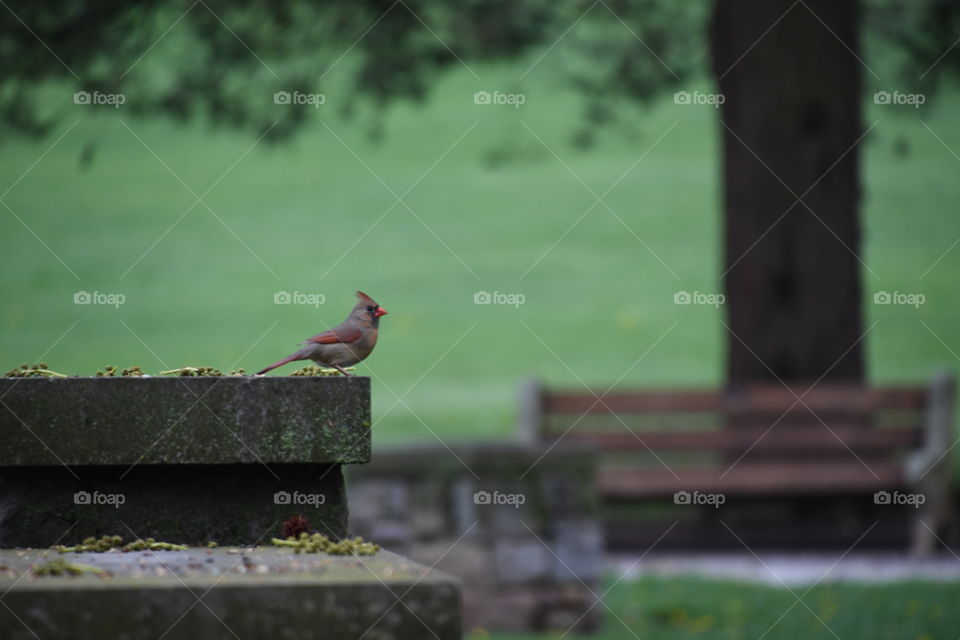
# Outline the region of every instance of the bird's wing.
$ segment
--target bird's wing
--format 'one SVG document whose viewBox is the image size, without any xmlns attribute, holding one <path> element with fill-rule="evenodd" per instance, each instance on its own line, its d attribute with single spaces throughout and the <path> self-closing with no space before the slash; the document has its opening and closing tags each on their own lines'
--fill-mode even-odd
<svg viewBox="0 0 960 640">
<path fill-rule="evenodd" d="M 334 328 L 309 338 L 306 342 L 311 343 L 329 344 L 336 343 L 351 343 L 357 341 L 362 335 L 360 329 L 352 327 L 336 327 Z"/>
</svg>

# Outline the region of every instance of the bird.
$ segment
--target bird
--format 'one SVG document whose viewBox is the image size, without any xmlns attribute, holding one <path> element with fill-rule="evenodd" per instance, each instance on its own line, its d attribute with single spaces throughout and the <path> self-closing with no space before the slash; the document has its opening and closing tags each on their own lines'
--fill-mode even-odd
<svg viewBox="0 0 960 640">
<path fill-rule="evenodd" d="M 361 291 L 356 291 L 358 301 L 344 322 L 303 342 L 301 348 L 292 354 L 258 371 L 255 375 L 262 375 L 289 362 L 301 360 L 310 360 L 322 367 L 333 367 L 345 376 L 351 376 L 343 367 L 351 366 L 360 362 L 369 356 L 377 343 L 380 318 L 389 313 L 370 297 Z"/>
</svg>

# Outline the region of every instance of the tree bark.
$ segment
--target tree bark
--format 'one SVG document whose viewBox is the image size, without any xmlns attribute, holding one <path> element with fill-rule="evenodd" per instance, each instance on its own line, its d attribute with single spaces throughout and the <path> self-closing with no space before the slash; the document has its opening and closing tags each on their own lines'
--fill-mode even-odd
<svg viewBox="0 0 960 640">
<path fill-rule="evenodd" d="M 858 43 L 859 1 L 805 0 L 805 4 L 786 0 L 717 0 L 711 26 L 714 73 L 725 99 L 721 113 L 725 231 L 725 287 L 729 330 L 728 381 L 732 384 L 761 381 L 834 379 L 862 381 L 864 373 L 861 304 L 859 141 L 864 133 L 860 108 L 862 71 Z"/>
</svg>

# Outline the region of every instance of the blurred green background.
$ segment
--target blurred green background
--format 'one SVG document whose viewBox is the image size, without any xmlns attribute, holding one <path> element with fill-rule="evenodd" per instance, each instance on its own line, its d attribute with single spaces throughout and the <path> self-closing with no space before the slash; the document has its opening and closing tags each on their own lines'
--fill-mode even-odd
<svg viewBox="0 0 960 640">
<path fill-rule="evenodd" d="M 686 577 L 646 577 L 635 581 L 611 582 L 599 592 L 605 594 L 605 626 L 598 634 L 588 636 L 594 640 L 637 638 L 653 640 L 678 640 L 712 638 L 727 640 L 795 640 L 799 638 L 869 638 L 877 640 L 929 640 L 954 638 L 958 623 L 957 610 L 951 604 L 960 593 L 959 585 L 915 582 L 873 585 L 853 584 L 831 584 L 777 588 L 757 584 Z M 491 634 L 475 629 L 466 640 L 482 640 L 490 636 L 502 640 L 554 639 L 583 637 L 559 631 L 538 636 L 519 634 Z"/>
<path fill-rule="evenodd" d="M 357 371 L 374 377 L 375 443 L 501 436 L 513 431 L 517 382 L 531 373 L 561 386 L 683 386 L 720 384 L 725 346 L 722 308 L 672 303 L 675 291 L 720 292 L 718 111 L 706 105 L 676 105 L 668 94 L 648 108 L 632 107 L 630 122 L 579 135 L 578 97 L 558 80 L 559 68 L 548 59 L 519 83 L 522 65 L 475 67 L 480 82 L 462 67 L 443 77 L 425 104 L 396 103 L 379 118 L 343 116 L 333 77 L 323 106 L 308 109 L 312 123 L 290 143 L 275 145 L 239 132 L 132 117 L 121 108 L 74 105 L 70 94 L 50 90 L 67 114 L 62 126 L 43 141 L 8 140 L 0 155 L 8 208 L 0 212 L 0 241 L 6 259 L 0 359 L 10 367 L 43 359 L 55 370 L 87 376 L 109 364 L 142 366 L 148 373 L 189 364 L 255 370 L 293 351 L 297 342 L 343 320 L 360 288 L 388 309 L 377 350 Z M 920 109 L 876 105 L 865 95 L 865 122 L 878 123 L 865 141 L 864 202 L 864 281 L 870 380 L 923 382 L 936 368 L 953 365 L 960 348 L 960 314 L 955 285 L 960 264 L 957 172 L 960 125 L 953 117 L 960 95 L 948 91 Z M 875 291 L 921 292 L 927 299 L 921 307 L 872 304 Z M 477 89 L 524 93 L 523 106 L 474 104 Z M 73 304 L 77 291 L 124 294 L 122 307 Z M 521 307 L 473 304 L 477 291 L 523 294 Z M 273 304 L 278 291 L 324 295 L 321 306 Z"/>
<path fill-rule="evenodd" d="M 723 380 L 726 337 L 723 308 L 674 304 L 674 293 L 722 291 L 719 115 L 710 105 L 675 105 L 669 91 L 645 105 L 608 100 L 622 118 L 604 126 L 588 126 L 583 117 L 584 95 L 569 86 L 569 68 L 593 69 L 566 41 L 516 56 L 508 63 L 455 62 L 434 79 L 424 102 L 394 101 L 379 110 L 356 109 L 352 57 L 328 32 L 361 33 L 371 22 L 358 13 L 354 30 L 335 23 L 310 25 L 291 48 L 320 42 L 336 69 L 322 80 L 323 106 L 276 105 L 263 89 L 266 70 L 255 64 L 254 97 L 233 77 L 228 89 L 281 118 L 287 109 L 300 108 L 308 124 L 283 144 L 196 118 L 182 122 L 133 114 L 138 95 L 119 107 L 74 104 L 73 85 L 46 82 L 40 108 L 59 117 L 46 139 L 6 138 L 0 148 L 0 243 L 7 265 L 0 273 L 5 302 L 0 315 L 0 360 L 8 368 L 41 360 L 67 374 L 90 375 L 107 365 L 140 366 L 149 373 L 189 365 L 254 371 L 293 351 L 298 342 L 343 320 L 360 288 L 388 309 L 377 350 L 356 372 L 374 378 L 375 445 L 508 436 L 514 430 L 518 381 L 530 374 L 570 388 L 718 386 Z M 871 41 L 864 58 L 882 73 L 862 95 L 865 126 L 875 125 L 863 143 L 863 297 L 869 382 L 925 382 L 937 368 L 956 368 L 960 345 L 960 306 L 958 302 L 960 167 L 960 92 L 948 85 L 920 107 L 873 104 L 872 91 L 896 86 L 883 61 L 900 55 Z M 777 620 L 796 600 L 783 588 L 678 578 L 626 580 L 615 585 L 608 577 L 603 639 L 626 637 L 617 617 L 643 638 L 831 638 L 954 638 L 956 585 L 909 583 L 879 586 L 825 585 L 804 597 L 829 630 L 799 604 Z M 171 67 L 198 64 L 183 28 L 165 32 L 181 11 L 172 5 L 141 28 L 166 36 L 133 73 L 163 86 Z M 920 307 L 873 304 L 879 291 L 923 294 Z M 474 104 L 476 91 L 523 94 L 523 106 Z M 523 295 L 521 307 L 473 304 L 477 291 Z M 278 291 L 326 297 L 322 306 L 274 304 Z M 74 304 L 77 292 L 124 295 L 124 305 Z M 242 33 L 259 17 L 240 10 L 227 21 Z M 710 81 L 683 81 L 682 90 L 712 91 Z M 705 41 L 703 31 L 689 31 L 670 39 Z M 206 38 L 234 38 L 217 22 Z M 306 57 L 298 80 L 317 76 Z M 34 56 L 57 66 L 34 42 Z M 617 22 L 611 32 L 634 44 Z M 131 37 L 132 59 L 144 51 Z M 233 43 L 240 61 L 251 52 Z M 75 52 L 96 45 L 74 41 Z M 580 9 L 558 22 L 572 24 Z"/>
</svg>

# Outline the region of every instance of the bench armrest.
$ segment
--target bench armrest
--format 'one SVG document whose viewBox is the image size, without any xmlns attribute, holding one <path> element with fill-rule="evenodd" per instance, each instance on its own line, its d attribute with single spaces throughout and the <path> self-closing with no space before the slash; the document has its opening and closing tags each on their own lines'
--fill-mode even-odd
<svg viewBox="0 0 960 640">
<path fill-rule="evenodd" d="M 947 372 L 942 372 L 934 377 L 929 387 L 929 394 L 924 425 L 924 438 L 923 447 L 908 458 L 906 466 L 907 481 L 912 485 L 919 483 L 929 476 L 940 475 L 941 470 L 949 478 L 951 453 L 953 447 L 954 405 L 955 381 L 953 375 Z"/>
<path fill-rule="evenodd" d="M 526 443 L 535 443 L 541 440 L 543 415 L 543 387 L 538 379 L 532 377 L 524 380 L 520 387 L 520 400 L 517 435 L 519 440 Z"/>
</svg>

